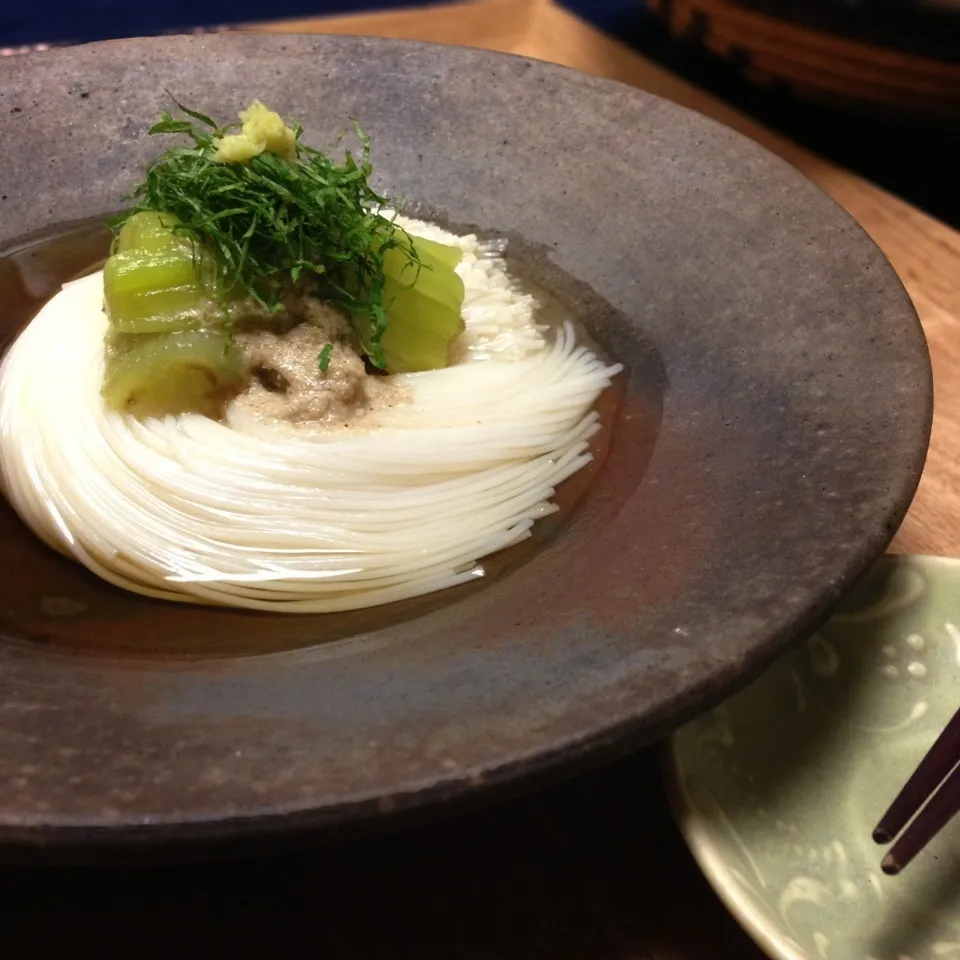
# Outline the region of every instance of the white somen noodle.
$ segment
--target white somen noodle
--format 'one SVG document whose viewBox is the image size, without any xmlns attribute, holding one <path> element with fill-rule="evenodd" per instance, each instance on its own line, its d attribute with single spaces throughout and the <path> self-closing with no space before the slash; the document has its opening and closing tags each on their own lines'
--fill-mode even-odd
<svg viewBox="0 0 960 960">
<path fill-rule="evenodd" d="M 70 284 L 44 307 L 12 347 L 0 368 L 0 459 L 4 492 L 21 517 L 47 543 L 123 589 L 172 600 L 297 612 L 338 611 L 382 604 L 462 583 L 478 575 L 478 560 L 527 538 L 534 521 L 552 512 L 555 487 L 589 461 L 588 440 L 598 426 L 591 406 L 619 369 L 578 343 L 570 325 L 549 333 L 535 323 L 533 300 L 514 286 L 501 259 L 487 254 L 474 237 L 456 238 L 428 224 L 400 219 L 410 232 L 461 245 L 465 331 L 456 347 L 456 363 L 443 370 L 400 376 L 409 397 L 368 429 L 304 431 L 258 420 L 232 406 L 221 423 L 194 413 L 142 421 L 107 409 L 101 397 L 105 329 L 101 273 Z"/>
</svg>

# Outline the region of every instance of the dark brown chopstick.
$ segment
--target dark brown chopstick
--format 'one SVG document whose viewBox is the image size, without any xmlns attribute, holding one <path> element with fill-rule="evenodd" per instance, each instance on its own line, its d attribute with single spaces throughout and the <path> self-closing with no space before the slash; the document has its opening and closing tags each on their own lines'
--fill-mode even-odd
<svg viewBox="0 0 960 960">
<path fill-rule="evenodd" d="M 872 839 L 881 844 L 888 843 L 914 818 L 882 861 L 882 870 L 888 874 L 898 874 L 960 810 L 960 710 L 958 710 L 897 796 L 874 830 Z"/>
</svg>

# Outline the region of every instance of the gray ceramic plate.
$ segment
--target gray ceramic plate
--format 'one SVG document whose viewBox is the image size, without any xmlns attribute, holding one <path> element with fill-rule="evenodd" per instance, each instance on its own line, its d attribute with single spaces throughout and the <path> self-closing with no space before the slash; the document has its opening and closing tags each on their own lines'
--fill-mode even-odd
<svg viewBox="0 0 960 960">
<path fill-rule="evenodd" d="M 670 777 L 675 812 L 692 851 L 719 894 L 764 950 L 779 960 L 957 960 L 960 950 L 960 820 L 951 825 L 897 878 L 884 877 L 878 866 L 884 851 L 870 840 L 873 826 L 956 710 L 960 680 L 960 561 L 925 557 L 886 558 L 850 596 L 835 617 L 802 648 L 779 661 L 754 685 L 679 731 L 673 739 Z"/>
<path fill-rule="evenodd" d="M 316 142 L 332 141 L 352 115 L 373 135 L 378 183 L 448 224 L 509 238 L 515 264 L 577 312 L 630 374 L 606 414 L 614 442 L 588 489 L 563 493 L 575 509 L 482 585 L 370 615 L 287 618 L 175 607 L 120 594 L 43 551 L 8 512 L 1 515 L 0 840 L 29 847 L 237 835 L 363 822 L 576 765 L 650 741 L 752 677 L 772 656 L 815 626 L 846 587 L 879 555 L 907 509 L 924 460 L 931 415 L 931 375 L 924 339 L 908 299 L 889 265 L 855 223 L 786 165 L 724 128 L 642 92 L 539 63 L 477 51 L 351 38 L 226 36 L 118 42 L 8 59 L 0 64 L 0 248 L 21 251 L 2 265 L 7 334 L 71 266 L 91 257 L 92 241 L 75 232 L 54 247 L 24 245 L 116 209 L 155 146 L 143 133 L 167 103 L 164 88 L 221 116 L 256 96 L 303 121 Z"/>
</svg>

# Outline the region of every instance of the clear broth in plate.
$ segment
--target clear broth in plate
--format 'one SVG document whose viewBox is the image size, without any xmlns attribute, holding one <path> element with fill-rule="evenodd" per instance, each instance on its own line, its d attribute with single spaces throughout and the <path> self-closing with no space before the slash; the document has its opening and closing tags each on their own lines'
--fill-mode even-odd
<svg viewBox="0 0 960 960">
<path fill-rule="evenodd" d="M 627 376 L 621 373 L 597 403 L 602 426 L 590 443 L 594 461 L 560 486 L 554 499 L 560 510 L 535 524 L 531 539 L 480 561 L 484 576 L 471 584 L 376 608 L 340 614 L 271 614 L 154 600 L 113 587 L 78 564 L 45 547 L 22 522 L 5 500 L 0 496 L 0 550 L 6 575 L 0 579 L 0 641 L 42 646 L 47 651 L 145 660 L 247 656 L 265 654 L 350 638 L 428 613 L 465 595 L 488 587 L 531 558 L 561 532 L 608 459 L 624 402 Z M 66 228 L 50 236 L 24 244 L 0 257 L 0 299 L 4 312 L 0 345 L 2 352 L 62 284 L 99 268 L 108 253 L 111 236 L 101 220 Z M 541 322 L 558 323 L 572 318 L 566 308 L 519 268 L 522 283 L 542 301 Z M 610 514 L 617 506 L 611 502 L 603 512 Z M 577 323 L 585 340 L 596 346 Z"/>
</svg>

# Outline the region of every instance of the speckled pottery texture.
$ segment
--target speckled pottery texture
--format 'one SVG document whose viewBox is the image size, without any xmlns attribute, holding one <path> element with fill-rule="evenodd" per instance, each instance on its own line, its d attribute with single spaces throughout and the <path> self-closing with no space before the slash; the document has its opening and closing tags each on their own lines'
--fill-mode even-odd
<svg viewBox="0 0 960 960">
<path fill-rule="evenodd" d="M 803 647 L 780 660 L 748 689 L 680 730 L 673 738 L 669 775 L 677 818 L 696 858 L 727 905 L 770 956 L 779 960 L 955 960 L 960 957 L 960 819 L 949 825 L 901 875 L 887 878 L 878 868 L 884 850 L 871 841 L 871 832 L 883 812 L 956 710 L 960 680 L 960 560 L 902 556 L 885 559 L 843 604 L 841 610 Z"/>
<path fill-rule="evenodd" d="M 0 563 L 19 590 L 0 615 L 0 840 L 10 850 L 249 835 L 362 823 L 597 761 L 656 738 L 749 680 L 777 653 L 818 625 L 834 602 L 883 550 L 909 505 L 925 456 L 931 416 L 930 362 L 916 315 L 893 271 L 855 222 L 789 167 L 731 131 L 643 92 L 545 64 L 485 52 L 371 39 L 233 35 L 120 41 L 0 61 L 0 248 L 22 250 L 3 266 L 37 279 L 24 239 L 116 209 L 157 145 L 143 134 L 169 102 L 163 90 L 223 117 L 255 97 L 303 121 L 315 145 L 331 144 L 353 115 L 373 138 L 377 184 L 447 224 L 509 239 L 514 262 L 584 318 L 606 350 L 630 369 L 608 457 L 572 517 L 506 573 L 485 584 L 364 618 L 286 617 L 180 607 L 124 596 L 32 547 L 10 517 L 0 518 Z M 185 640 L 188 656 L 160 655 L 170 636 Z M 31 601 L 40 570 L 50 583 L 42 604 Z"/>
</svg>

